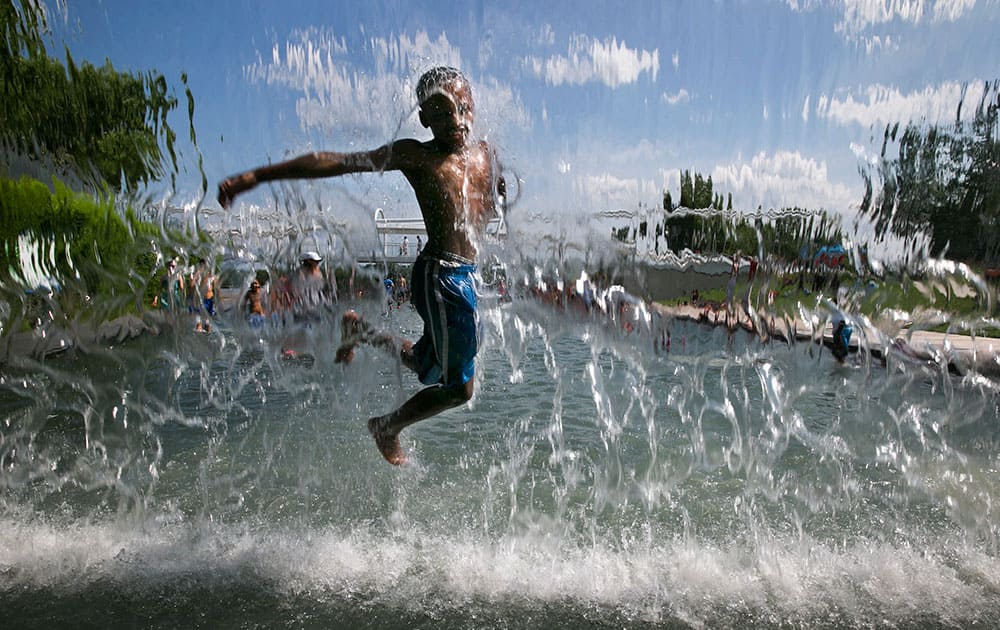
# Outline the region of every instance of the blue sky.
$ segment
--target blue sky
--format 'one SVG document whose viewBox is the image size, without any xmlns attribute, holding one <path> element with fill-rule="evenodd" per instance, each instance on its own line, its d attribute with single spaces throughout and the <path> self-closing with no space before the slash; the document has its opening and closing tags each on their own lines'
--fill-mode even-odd
<svg viewBox="0 0 1000 630">
<path fill-rule="evenodd" d="M 859 165 L 872 157 L 887 121 L 952 121 L 962 88 L 975 100 L 985 81 L 1000 77 L 1000 4 L 995 0 L 793 0 L 710 2 L 444 2 L 218 1 L 132 2 L 71 0 L 66 7 L 49 6 L 55 41 L 67 45 L 76 58 L 99 63 L 108 57 L 119 69 L 162 71 L 182 100 L 173 124 L 187 137 L 180 73 L 186 72 L 197 103 L 195 123 L 210 185 L 226 174 L 316 148 L 343 150 L 373 148 L 400 136 L 428 137 L 416 122 L 412 87 L 422 70 L 441 63 L 460 66 L 472 79 L 478 108 L 476 132 L 497 144 L 506 167 L 524 181 L 519 209 L 536 216 L 570 217 L 657 204 L 665 187 L 677 198 L 678 172 L 687 168 L 712 176 L 717 191 L 732 192 L 738 208 L 798 206 L 821 207 L 850 214 L 860 199 Z M 411 193 L 399 176 L 369 176 L 332 185 L 331 199 L 343 194 L 362 209 L 383 206 L 409 216 L 417 212 Z M 194 149 L 184 146 L 180 198 L 198 196 Z M 249 194 L 244 203 L 263 203 L 267 192 Z"/>
</svg>

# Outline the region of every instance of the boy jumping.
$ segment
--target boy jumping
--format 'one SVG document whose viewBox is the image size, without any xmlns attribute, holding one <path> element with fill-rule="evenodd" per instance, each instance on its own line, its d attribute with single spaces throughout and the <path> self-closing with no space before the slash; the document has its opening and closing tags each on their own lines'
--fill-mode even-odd
<svg viewBox="0 0 1000 630">
<path fill-rule="evenodd" d="M 475 115 L 471 87 L 463 74 L 454 68 L 436 67 L 422 75 L 416 87 L 420 123 L 434 135 L 426 143 L 413 139 L 398 140 L 374 150 L 351 153 L 320 152 L 303 155 L 285 162 L 263 166 L 221 181 L 217 200 L 226 208 L 235 196 L 265 181 L 299 178 L 317 178 L 363 172 L 400 171 L 413 187 L 429 238 L 413 266 L 411 284 L 412 300 L 424 323 L 423 336 L 415 343 L 376 332 L 352 310 L 343 317 L 344 342 L 337 352 L 337 362 L 351 362 L 354 347 L 362 342 L 399 352 L 402 363 L 416 373 L 425 387 L 393 412 L 369 419 L 367 427 L 384 459 L 397 466 L 407 459 L 397 437 L 403 428 L 471 400 L 474 386 L 474 364 L 478 340 L 475 282 L 477 246 L 487 222 L 494 217 L 506 191 L 494 150 L 484 141 L 473 141 L 470 136 Z"/>
</svg>

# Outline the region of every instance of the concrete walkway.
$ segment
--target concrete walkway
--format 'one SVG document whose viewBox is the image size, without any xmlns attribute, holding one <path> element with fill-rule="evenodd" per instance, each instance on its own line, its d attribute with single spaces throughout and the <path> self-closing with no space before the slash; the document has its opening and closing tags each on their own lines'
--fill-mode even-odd
<svg viewBox="0 0 1000 630">
<path fill-rule="evenodd" d="M 882 361 L 891 355 L 946 366 L 953 373 L 961 375 L 976 373 L 996 379 L 1000 378 L 1000 339 L 926 331 L 903 330 L 895 335 L 887 334 L 873 327 L 859 331 L 859 324 L 855 323 L 850 347 L 852 352 L 863 351 Z M 820 331 L 808 323 L 798 319 L 791 321 L 775 318 L 758 310 L 755 315 L 756 324 L 740 309 L 729 328 L 743 330 L 750 334 L 783 341 L 810 341 L 832 347 L 832 326 L 827 322 Z M 714 311 L 689 305 L 652 305 L 662 316 L 684 321 L 691 321 L 711 326 L 726 326 L 725 310 Z"/>
<path fill-rule="evenodd" d="M 8 364 L 19 356 L 38 360 L 54 356 L 73 348 L 88 347 L 96 344 L 106 346 L 117 344 L 148 334 L 158 335 L 166 323 L 166 318 L 161 311 L 149 311 L 141 318 L 134 315 L 127 315 L 96 325 L 84 323 L 76 325 L 71 329 L 61 329 L 54 326 L 46 326 L 33 330 L 13 333 L 0 337 L 0 366 Z"/>
</svg>

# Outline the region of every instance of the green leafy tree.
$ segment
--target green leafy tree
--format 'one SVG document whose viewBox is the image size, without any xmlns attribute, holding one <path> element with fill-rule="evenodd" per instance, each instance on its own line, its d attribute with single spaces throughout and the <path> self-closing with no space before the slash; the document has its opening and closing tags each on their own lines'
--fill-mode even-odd
<svg viewBox="0 0 1000 630">
<path fill-rule="evenodd" d="M 667 246 L 675 252 L 687 249 L 705 254 L 733 254 L 738 251 L 747 254 L 763 251 L 789 261 L 797 260 L 803 247 L 812 252 L 822 245 L 841 243 L 843 239 L 839 217 L 829 215 L 824 211 L 811 211 L 800 208 L 785 208 L 772 219 L 765 219 L 758 208 L 757 215 L 740 215 L 733 212 L 733 193 L 712 192 L 712 177 L 703 178 L 700 174 L 685 171 L 681 177 L 681 192 L 683 200 L 688 184 L 695 199 L 709 200 L 704 208 L 692 211 L 681 209 L 665 212 L 662 227 L 657 226 L 657 234 L 665 234 Z M 664 209 L 668 210 L 669 190 L 664 195 Z"/>
<path fill-rule="evenodd" d="M 54 178 L 50 184 L 31 179 L 0 179 L 0 299 L 14 310 L 23 305 L 24 291 L 33 291 L 41 273 L 46 282 L 54 281 L 61 288 L 55 299 L 65 308 L 67 304 L 86 305 L 87 316 L 100 320 L 143 308 L 149 282 L 161 251 L 171 247 L 163 241 L 184 240 L 181 236 L 136 219 L 131 209 L 122 211 L 111 190 L 133 187 L 164 175 L 168 160 L 172 175 L 176 172 L 175 135 L 167 123 L 167 114 L 177 105 L 163 76 L 155 72 L 132 74 L 116 71 L 109 62 L 100 67 L 75 63 L 67 50 L 64 65 L 47 55 L 45 45 L 47 30 L 45 8 L 39 0 L 0 0 L 0 140 L 9 150 L 62 167 L 96 183 L 97 195 L 75 193 Z M 189 119 L 193 118 L 193 97 L 187 89 Z M 191 140 L 195 142 L 192 119 Z"/>
<path fill-rule="evenodd" d="M 47 26 L 44 9 L 38 0 L 21 0 L 17 2 L 6 0 L 0 4 L 0 26 L 3 36 L 0 46 L 0 56 L 7 58 L 24 53 L 30 56 L 44 53 L 44 43 L 42 35 L 46 30 Z"/>
<path fill-rule="evenodd" d="M 165 78 L 159 73 L 132 74 L 116 71 L 109 61 L 99 68 L 87 63 L 77 65 L 66 50 L 64 65 L 46 54 L 42 35 L 47 27 L 43 7 L 36 0 L 6 1 L 0 7 L 0 26 L 6 38 L 0 48 L 0 137 L 16 150 L 32 157 L 47 157 L 58 165 L 74 169 L 86 177 L 93 177 L 117 190 L 123 184 L 129 189 L 164 176 L 165 158 L 169 157 L 171 168 L 176 172 L 175 134 L 167 122 L 167 115 L 178 103 L 170 93 Z"/>
<path fill-rule="evenodd" d="M 997 122 L 1000 111 L 1000 81 L 992 81 L 984 90 L 971 122 L 963 123 L 959 115 L 955 124 L 943 126 L 910 123 L 901 130 L 899 124 L 887 125 L 883 137 L 880 160 L 873 174 L 866 168 L 861 171 L 866 190 L 861 210 L 873 220 L 878 235 L 892 234 L 905 238 L 924 232 L 931 237 L 931 254 L 948 256 L 959 260 L 996 262 L 1000 253 L 1000 240 L 997 229 L 1000 218 L 1000 127 Z M 965 106 L 964 99 L 958 106 L 958 113 Z"/>
<path fill-rule="evenodd" d="M 18 180 L 0 179 L 0 285 L 17 290 L 35 288 L 26 284 L 28 270 L 21 265 L 26 245 L 48 255 L 38 256 L 31 266 L 48 277 L 57 279 L 62 286 L 64 299 L 78 293 L 100 298 L 93 301 L 99 316 L 137 310 L 153 270 L 155 258 L 148 255 L 160 234 L 156 226 L 138 221 L 130 212 L 120 217 L 110 196 L 96 199 L 91 195 L 73 192 L 56 180 L 52 184 L 54 191 L 40 181 L 25 177 Z"/>
</svg>

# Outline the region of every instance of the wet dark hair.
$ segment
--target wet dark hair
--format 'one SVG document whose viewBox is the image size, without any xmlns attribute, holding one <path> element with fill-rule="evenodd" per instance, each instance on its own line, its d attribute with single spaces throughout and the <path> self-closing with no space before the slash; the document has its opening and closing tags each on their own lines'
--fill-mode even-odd
<svg viewBox="0 0 1000 630">
<path fill-rule="evenodd" d="M 428 99 L 439 91 L 445 85 L 453 81 L 459 81 L 463 83 L 471 89 L 469 81 L 461 71 L 453 67 L 439 66 L 431 69 L 426 72 L 420 77 L 415 90 L 418 102 L 422 104 Z"/>
</svg>

